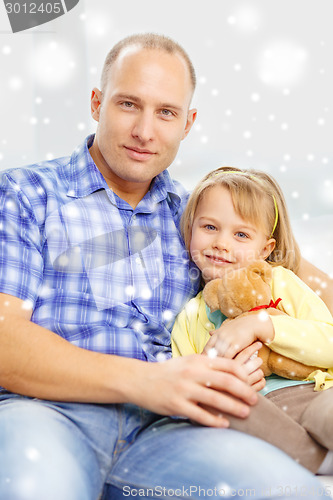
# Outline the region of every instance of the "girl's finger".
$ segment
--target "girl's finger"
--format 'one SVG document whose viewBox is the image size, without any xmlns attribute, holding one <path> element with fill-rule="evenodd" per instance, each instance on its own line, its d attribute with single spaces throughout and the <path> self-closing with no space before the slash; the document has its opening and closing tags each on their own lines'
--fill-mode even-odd
<svg viewBox="0 0 333 500">
<path fill-rule="evenodd" d="M 243 349 L 242 351 L 235 356 L 235 358 L 240 364 L 244 364 L 255 355 L 255 353 L 259 351 L 259 350 L 262 346 L 262 343 L 259 341 L 257 341 Z"/>
</svg>

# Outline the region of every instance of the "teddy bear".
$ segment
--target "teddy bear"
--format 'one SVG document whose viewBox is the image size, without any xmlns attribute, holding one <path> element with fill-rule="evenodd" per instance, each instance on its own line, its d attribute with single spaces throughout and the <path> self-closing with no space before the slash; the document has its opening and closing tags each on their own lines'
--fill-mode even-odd
<svg viewBox="0 0 333 500">
<path fill-rule="evenodd" d="M 207 283 L 203 291 L 203 297 L 205 302 L 211 311 L 220 310 L 225 317 L 229 318 L 225 321 L 230 321 L 234 318 L 254 313 L 260 310 L 264 310 L 270 308 L 269 314 L 285 314 L 276 307 L 281 300 L 279 299 L 273 303 L 271 289 L 269 284 L 272 278 L 272 267 L 266 261 L 260 260 L 252 263 L 247 267 L 242 268 L 225 273 L 222 278 L 215 279 Z M 273 351 L 267 346 L 263 345 L 258 354 L 263 361 L 261 368 L 266 378 L 273 373 L 282 377 L 294 380 L 302 380 L 306 379 L 308 375 L 318 368 L 313 366 L 308 366 L 279 354 Z"/>
</svg>

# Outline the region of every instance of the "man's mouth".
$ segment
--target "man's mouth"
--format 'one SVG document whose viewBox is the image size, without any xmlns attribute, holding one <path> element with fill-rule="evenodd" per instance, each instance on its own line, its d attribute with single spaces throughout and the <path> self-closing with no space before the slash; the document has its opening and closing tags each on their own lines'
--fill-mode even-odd
<svg viewBox="0 0 333 500">
<path fill-rule="evenodd" d="M 142 149 L 137 147 L 132 147 L 124 146 L 125 149 L 129 157 L 135 160 L 142 161 L 144 161 L 152 157 L 155 153 L 150 150 L 146 149 Z"/>
</svg>

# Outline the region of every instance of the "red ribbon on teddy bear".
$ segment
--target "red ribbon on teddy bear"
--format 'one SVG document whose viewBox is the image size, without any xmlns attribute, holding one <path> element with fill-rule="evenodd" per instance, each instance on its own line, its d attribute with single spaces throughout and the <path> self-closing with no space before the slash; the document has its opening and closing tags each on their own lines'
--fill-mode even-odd
<svg viewBox="0 0 333 500">
<path fill-rule="evenodd" d="M 279 297 L 275 302 L 271 299 L 270 303 L 267 305 L 261 305 L 253 308 L 248 312 L 254 311 L 261 310 L 259 309 L 277 308 L 278 305 L 280 301 L 282 301 L 281 297 L 280 299 Z"/>
</svg>

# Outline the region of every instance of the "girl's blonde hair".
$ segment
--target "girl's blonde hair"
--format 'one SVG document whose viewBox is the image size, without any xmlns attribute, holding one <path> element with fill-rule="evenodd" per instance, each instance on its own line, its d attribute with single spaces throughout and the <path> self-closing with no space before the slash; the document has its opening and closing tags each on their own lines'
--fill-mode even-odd
<svg viewBox="0 0 333 500">
<path fill-rule="evenodd" d="M 268 238 L 274 238 L 276 242 L 275 248 L 267 260 L 274 266 L 281 265 L 297 273 L 300 262 L 300 251 L 293 235 L 285 200 L 281 189 L 277 183 L 269 174 L 255 170 L 243 170 L 232 167 L 221 167 L 206 175 L 199 183 L 193 191 L 189 199 L 181 220 L 181 228 L 187 250 L 189 251 L 193 224 L 197 207 L 203 196 L 208 190 L 216 186 L 225 187 L 230 193 L 236 213 L 246 221 L 250 222 L 263 231 Z"/>
</svg>

